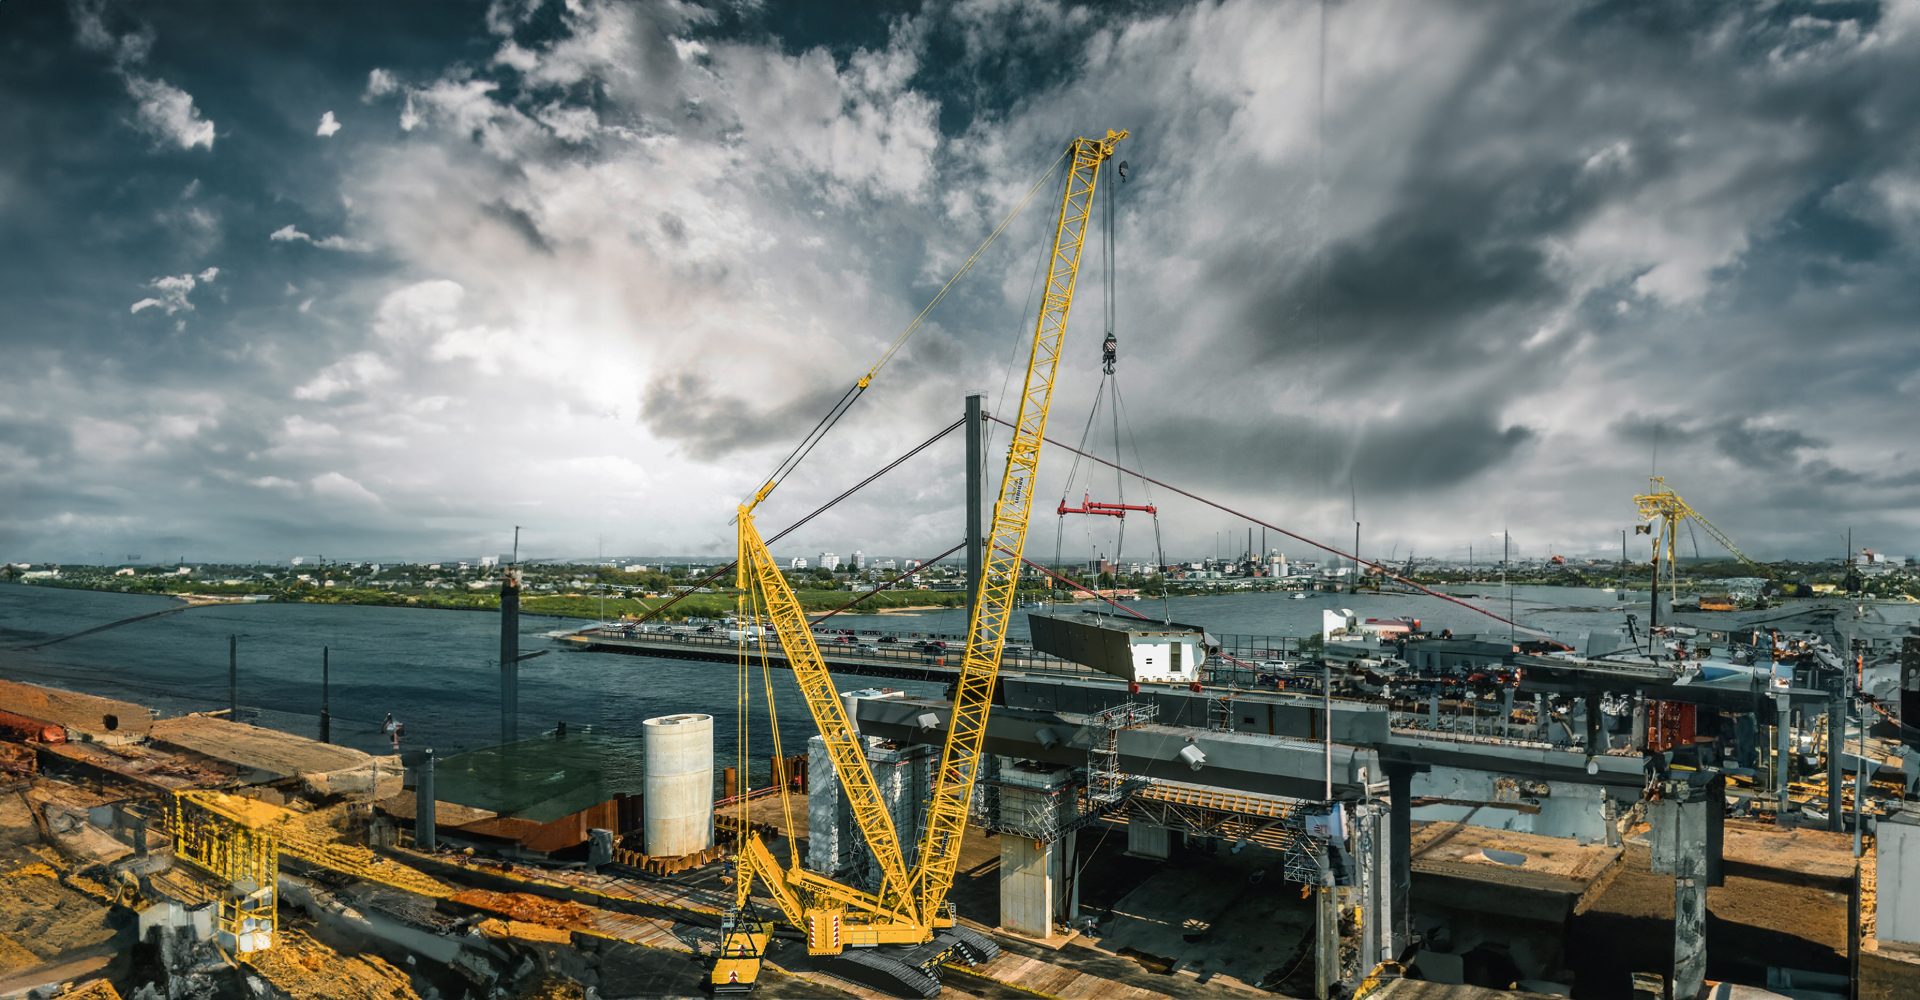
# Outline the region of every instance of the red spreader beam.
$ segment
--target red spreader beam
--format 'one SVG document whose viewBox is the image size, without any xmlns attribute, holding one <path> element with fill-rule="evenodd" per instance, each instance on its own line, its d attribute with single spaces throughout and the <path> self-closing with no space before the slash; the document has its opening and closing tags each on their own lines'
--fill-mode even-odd
<svg viewBox="0 0 1920 1000">
<path fill-rule="evenodd" d="M 1150 504 L 1146 505 L 1098 502 L 1090 500 L 1090 494 L 1083 494 L 1083 503 L 1078 506 L 1071 506 L 1063 498 L 1057 509 L 1057 514 L 1062 515 L 1073 514 L 1107 516 L 1122 518 L 1129 512 L 1140 512 L 1157 516 L 1157 508 Z"/>
</svg>

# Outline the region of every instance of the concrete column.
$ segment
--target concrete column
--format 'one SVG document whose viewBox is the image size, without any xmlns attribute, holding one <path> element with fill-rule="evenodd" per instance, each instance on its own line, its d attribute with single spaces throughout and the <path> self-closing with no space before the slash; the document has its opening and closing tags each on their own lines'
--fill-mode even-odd
<svg viewBox="0 0 1920 1000">
<path fill-rule="evenodd" d="M 1433 693 L 1429 698 L 1428 722 L 1430 727 L 1436 729 L 1439 727 L 1439 709 L 1440 697 L 1438 693 Z"/>
<path fill-rule="evenodd" d="M 1389 821 L 1387 828 L 1389 903 L 1388 915 L 1391 921 L 1391 949 L 1395 957 L 1405 954 L 1410 944 L 1411 832 L 1411 768 L 1388 766 L 1386 771 L 1389 782 Z"/>
<path fill-rule="evenodd" d="M 1515 696 L 1515 690 L 1511 687 L 1505 687 L 1503 691 L 1503 712 L 1500 722 L 1499 733 L 1502 738 L 1507 738 L 1510 734 L 1510 728 Z"/>
<path fill-rule="evenodd" d="M 712 777 L 713 747 L 713 718 L 706 714 L 685 713 L 643 720 L 645 762 L 643 816 L 644 851 L 650 856 L 677 857 L 705 850 L 712 845 L 713 800 Z"/>
<path fill-rule="evenodd" d="M 1054 844 L 1054 864 L 1056 881 L 1066 884 L 1066 890 L 1056 901 L 1058 908 L 1056 915 L 1058 922 L 1070 928 L 1079 915 L 1080 883 L 1078 869 L 1077 830 L 1068 833 Z"/>
<path fill-rule="evenodd" d="M 1590 693 L 1585 696 L 1585 724 L 1587 744 L 1586 751 L 1589 756 L 1597 755 L 1607 748 L 1602 742 L 1602 734 L 1600 703 L 1600 694 Z"/>
<path fill-rule="evenodd" d="M 1843 760 L 1847 709 L 1843 681 L 1835 683 L 1829 691 L 1828 707 L 1827 748 L 1828 817 L 1827 830 L 1838 833 L 1843 830 L 1844 797 L 1843 792 L 1844 781 Z"/>
<path fill-rule="evenodd" d="M 1340 980 L 1337 892 L 1334 886 L 1333 874 L 1323 853 L 1320 860 L 1319 884 L 1315 896 L 1316 928 L 1315 955 L 1315 1000 L 1332 1000 Z"/>
<path fill-rule="evenodd" d="M 1001 853 L 1000 898 L 1000 925 L 1009 932 L 1043 939 L 1051 934 L 1051 919 L 1054 912 L 1054 851 L 1051 845 L 1039 844 L 1030 839 L 1009 835 L 999 837 Z"/>
<path fill-rule="evenodd" d="M 1536 722 L 1536 738 L 1540 743 L 1551 743 L 1551 714 L 1546 695 L 1537 693 L 1534 697 Z"/>
<path fill-rule="evenodd" d="M 1132 856 L 1164 860 L 1170 856 L 1170 832 L 1167 828 L 1149 823 L 1135 816 L 1129 818 L 1127 826 L 1127 853 Z"/>
<path fill-rule="evenodd" d="M 1680 877 L 1675 881 L 1675 916 L 1673 995 L 1676 1000 L 1693 1000 L 1701 995 L 1705 987 L 1707 957 L 1706 948 L 1707 884 L 1703 877 Z"/>
<path fill-rule="evenodd" d="M 1776 819 L 1777 825 L 1784 826 L 1788 825 L 1789 797 L 1789 783 L 1791 772 L 1791 700 L 1784 692 L 1776 695 L 1776 764 L 1775 785 L 1777 796 L 1777 808 Z"/>
<path fill-rule="evenodd" d="M 429 748 L 423 751 L 421 760 L 416 769 L 416 820 L 415 839 L 416 847 L 422 851 L 434 851 L 437 847 L 435 771 L 435 753 Z"/>
<path fill-rule="evenodd" d="M 1363 906 L 1360 935 L 1360 967 L 1371 970 L 1381 962 L 1395 958 L 1393 933 L 1396 922 L 1391 881 L 1392 852 L 1390 808 L 1372 802 L 1355 809 L 1358 831 L 1356 859 L 1361 875 Z"/>
<path fill-rule="evenodd" d="M 1650 721 L 1649 717 L 1650 705 L 1642 693 L 1636 692 L 1633 697 L 1632 718 L 1632 748 L 1643 753 L 1648 745 Z"/>
</svg>

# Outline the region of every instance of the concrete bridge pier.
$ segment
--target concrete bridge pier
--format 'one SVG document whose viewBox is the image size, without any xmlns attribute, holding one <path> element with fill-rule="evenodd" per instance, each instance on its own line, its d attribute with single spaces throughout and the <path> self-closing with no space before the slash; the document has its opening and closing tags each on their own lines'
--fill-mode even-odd
<svg viewBox="0 0 1920 1000">
<path fill-rule="evenodd" d="M 1382 919 L 1387 928 L 1390 957 L 1397 958 L 1407 952 L 1411 944 L 1411 784 L 1417 766 L 1401 764 L 1384 764 L 1389 785 L 1388 821 L 1385 825 L 1387 904 Z"/>
<path fill-rule="evenodd" d="M 1042 939 L 1053 936 L 1055 924 L 1070 924 L 1078 915 L 1078 886 L 1067 882 L 1067 876 L 1077 865 L 1074 834 L 1070 834 L 1055 841 L 1046 842 L 1004 833 L 999 839 L 1001 852 L 1000 905 L 999 921 L 1002 928 L 1015 934 Z"/>
<path fill-rule="evenodd" d="M 1776 824 L 1782 827 L 1790 826 L 1789 810 L 1791 805 L 1789 791 L 1792 769 L 1792 705 L 1790 696 L 1784 691 L 1775 696 L 1776 703 L 1775 726 L 1777 736 L 1775 782 L 1777 801 Z"/>
<path fill-rule="evenodd" d="M 1828 816 L 1827 829 L 1831 832 L 1843 832 L 1844 786 L 1843 758 L 1846 735 L 1847 710 L 1846 681 L 1844 677 L 1833 680 L 1830 688 L 1827 712 L 1827 806 Z"/>
<path fill-rule="evenodd" d="M 1652 871 L 1675 877 L 1675 891 L 1672 997 L 1692 999 L 1704 990 L 1707 965 L 1707 889 L 1722 883 L 1722 844 L 1724 777 L 1719 771 L 1693 772 L 1689 778 L 1662 782 L 1659 786 L 1659 797 L 1650 803 Z"/>
<path fill-rule="evenodd" d="M 1394 941 L 1396 927 L 1405 923 L 1404 905 L 1395 907 L 1392 880 L 1392 859 L 1394 855 L 1391 806 L 1371 801 L 1355 808 L 1355 847 L 1361 920 L 1359 926 L 1359 967 L 1369 971 L 1383 961 L 1397 958 Z"/>
</svg>

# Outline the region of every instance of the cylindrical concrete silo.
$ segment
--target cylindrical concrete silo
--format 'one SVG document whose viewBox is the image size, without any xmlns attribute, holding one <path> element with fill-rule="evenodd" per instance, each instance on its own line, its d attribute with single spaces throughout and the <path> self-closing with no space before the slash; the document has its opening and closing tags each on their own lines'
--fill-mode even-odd
<svg viewBox="0 0 1920 1000">
<path fill-rule="evenodd" d="M 644 720 L 645 777 L 644 786 L 644 852 L 650 856 L 673 857 L 702 851 L 712 845 L 713 779 L 713 719 L 707 714 L 678 714 Z"/>
</svg>

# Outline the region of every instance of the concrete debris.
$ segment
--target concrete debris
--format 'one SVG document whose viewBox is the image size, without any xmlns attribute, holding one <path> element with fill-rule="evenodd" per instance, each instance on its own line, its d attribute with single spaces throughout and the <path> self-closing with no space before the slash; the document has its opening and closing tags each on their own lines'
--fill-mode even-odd
<svg viewBox="0 0 1920 1000">
<path fill-rule="evenodd" d="M 406 972 L 374 954 L 346 955 L 297 930 L 282 930 L 277 946 L 252 956 L 248 963 L 262 978 L 279 990 L 293 997 L 325 997 L 340 1000 L 416 1000 L 419 996 Z"/>
</svg>

